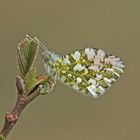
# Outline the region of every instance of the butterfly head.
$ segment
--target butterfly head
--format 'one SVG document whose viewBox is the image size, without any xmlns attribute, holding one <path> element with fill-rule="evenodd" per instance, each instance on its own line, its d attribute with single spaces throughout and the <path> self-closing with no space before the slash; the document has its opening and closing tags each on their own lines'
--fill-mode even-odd
<svg viewBox="0 0 140 140">
<path fill-rule="evenodd" d="M 44 66 L 47 74 L 49 74 L 49 75 L 54 77 L 56 74 L 55 63 L 59 58 L 59 56 L 53 52 L 44 51 L 42 54 L 42 55 L 44 62 Z"/>
</svg>

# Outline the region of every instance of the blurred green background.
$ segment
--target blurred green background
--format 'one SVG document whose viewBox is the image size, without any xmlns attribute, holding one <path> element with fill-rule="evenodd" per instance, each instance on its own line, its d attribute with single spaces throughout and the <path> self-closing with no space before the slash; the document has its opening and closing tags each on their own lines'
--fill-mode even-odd
<svg viewBox="0 0 140 140">
<path fill-rule="evenodd" d="M 126 66 L 124 73 L 118 81 L 108 90 L 108 94 L 96 100 L 82 95 L 58 82 L 52 93 L 46 96 L 41 96 L 34 101 L 23 113 L 19 121 L 9 136 L 8 140 L 48 140 L 128 140 L 136 140 L 140 139 L 140 110 L 139 112 L 140 100 L 139 86 L 140 76 L 140 12 L 140 1 L 136 0 L 64 0 L 15 0 L 0 0 L 0 91 L 0 127 L 2 127 L 5 112 L 10 111 L 14 105 L 16 98 L 15 78 L 16 72 L 16 53 L 17 43 L 27 34 L 32 36 L 36 36 L 46 45 L 48 44 L 49 49 L 56 52 L 61 55 L 64 55 L 78 49 L 83 49 L 89 45 L 97 48 L 101 48 L 122 58 Z"/>
</svg>

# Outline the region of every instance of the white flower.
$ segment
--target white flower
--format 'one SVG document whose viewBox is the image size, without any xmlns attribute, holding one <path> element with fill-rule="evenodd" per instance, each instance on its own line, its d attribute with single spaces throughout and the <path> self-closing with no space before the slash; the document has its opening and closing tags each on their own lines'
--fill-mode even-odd
<svg viewBox="0 0 140 140">
<path fill-rule="evenodd" d="M 72 77 L 72 75 L 70 74 L 68 74 L 68 77 Z"/>
<path fill-rule="evenodd" d="M 62 73 L 65 74 L 67 72 L 64 70 L 62 70 Z"/>
<path fill-rule="evenodd" d="M 96 86 L 92 85 L 91 85 L 87 87 L 88 90 L 95 98 L 99 96 L 98 95 L 95 90 L 96 90 Z"/>
<path fill-rule="evenodd" d="M 120 77 L 120 74 L 116 73 L 118 72 L 113 72 L 116 76 Z"/>
<path fill-rule="evenodd" d="M 112 79 L 107 79 L 109 78 L 104 77 L 104 82 L 110 87 L 112 83 Z"/>
<path fill-rule="evenodd" d="M 80 82 L 81 84 L 82 79 L 78 77 L 77 80 L 78 85 Z"/>
<path fill-rule="evenodd" d="M 79 70 L 77 71 L 81 71 L 85 69 L 85 66 L 80 65 L 82 64 L 78 64 L 74 66 L 73 70 L 75 71 Z"/>
<path fill-rule="evenodd" d="M 98 89 L 100 90 L 100 94 L 103 95 L 106 91 L 106 89 L 101 86 L 99 86 Z"/>
<path fill-rule="evenodd" d="M 94 64 L 97 65 L 101 65 L 100 56 L 96 55 L 94 59 Z"/>
<path fill-rule="evenodd" d="M 77 61 L 80 59 L 80 55 L 81 55 L 79 51 L 75 51 L 77 52 L 74 52 L 74 54 L 71 54 L 73 58 Z"/>
<path fill-rule="evenodd" d="M 112 72 L 117 76 L 120 77 L 120 76 L 116 71 L 115 73 L 114 68 L 106 68 L 107 71 Z"/>
<path fill-rule="evenodd" d="M 106 61 L 104 62 L 109 63 L 113 65 L 117 65 L 120 64 L 121 60 L 120 62 L 120 58 L 116 57 L 113 55 L 109 56 L 107 56 L 109 57 L 104 60 Z"/>
<path fill-rule="evenodd" d="M 120 71 L 122 73 L 123 73 L 123 69 L 121 68 L 119 68 L 115 66 L 111 67 L 114 69 L 112 70 L 116 69 Z"/>
<path fill-rule="evenodd" d="M 96 80 L 91 78 L 88 80 L 88 83 L 93 83 L 91 84 L 96 85 Z"/>
<path fill-rule="evenodd" d="M 112 82 L 115 82 L 116 80 L 117 79 L 111 78 Z"/>
<path fill-rule="evenodd" d="M 103 50 L 99 49 L 97 54 L 100 58 L 101 61 L 103 61 L 105 57 L 105 52 Z"/>
<path fill-rule="evenodd" d="M 115 71 L 111 68 L 106 68 L 106 70 L 110 72 L 114 72 Z"/>
<path fill-rule="evenodd" d="M 125 67 L 122 61 L 118 61 L 115 66 L 121 69 L 123 69 Z"/>
<path fill-rule="evenodd" d="M 88 68 L 95 71 L 99 71 L 100 69 L 98 65 L 93 65 Z"/>
<path fill-rule="evenodd" d="M 108 84 L 112 83 L 112 79 L 107 79 L 109 78 L 104 77 L 104 81 Z"/>
<path fill-rule="evenodd" d="M 64 63 L 61 64 L 70 64 L 69 56 L 67 54 L 66 56 L 63 60 Z"/>
<path fill-rule="evenodd" d="M 88 69 L 86 68 L 85 67 L 84 74 L 87 74 L 88 73 Z"/>
<path fill-rule="evenodd" d="M 95 55 L 94 49 L 90 48 L 86 48 L 85 51 L 86 56 L 87 55 L 88 60 L 93 60 L 93 59 Z"/>
<path fill-rule="evenodd" d="M 100 74 L 96 74 L 96 78 L 94 78 L 98 81 L 102 79 L 102 74 L 98 75 Z"/>
</svg>

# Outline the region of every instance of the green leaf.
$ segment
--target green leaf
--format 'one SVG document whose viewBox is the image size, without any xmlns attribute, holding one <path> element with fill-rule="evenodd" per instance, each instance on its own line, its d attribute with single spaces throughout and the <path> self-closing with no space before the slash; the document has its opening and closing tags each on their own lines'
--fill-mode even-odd
<svg viewBox="0 0 140 140">
<path fill-rule="evenodd" d="M 5 139 L 1 134 L 0 136 L 0 140 L 5 140 Z"/>
<path fill-rule="evenodd" d="M 43 94 L 49 91 L 49 82 L 51 81 L 50 77 L 46 76 L 48 75 L 38 76 L 37 78 L 36 69 L 34 68 L 32 69 L 31 69 L 29 73 L 26 75 L 25 80 L 25 93 L 30 94 L 30 91 L 31 93 L 34 89 L 35 88 L 41 85 L 42 87 L 40 89 L 40 93 Z"/>
<path fill-rule="evenodd" d="M 30 70 L 25 77 L 25 89 L 26 93 L 29 93 L 36 85 L 37 80 L 36 77 L 36 69 L 34 68 Z"/>
<path fill-rule="evenodd" d="M 38 76 L 35 68 L 34 67 L 34 63 L 36 59 L 37 54 L 40 46 L 40 42 L 36 37 L 32 38 L 31 38 L 28 36 L 27 36 L 19 43 L 18 50 L 18 64 L 19 76 L 24 82 L 23 81 L 24 87 L 24 93 L 26 93 L 26 95 L 31 95 L 35 90 L 39 89 L 40 91 L 40 93 L 44 93 L 49 92 L 52 88 L 53 87 L 49 85 L 55 85 L 52 83 L 50 84 L 50 77 L 46 75 L 40 76 Z"/>
<path fill-rule="evenodd" d="M 37 38 L 33 38 L 33 39 L 29 37 L 24 38 L 20 43 L 19 43 L 17 52 L 18 54 L 18 64 L 19 72 L 21 77 L 25 77 L 27 73 L 31 70 L 33 66 L 38 52 L 39 46 L 39 40 Z"/>
</svg>

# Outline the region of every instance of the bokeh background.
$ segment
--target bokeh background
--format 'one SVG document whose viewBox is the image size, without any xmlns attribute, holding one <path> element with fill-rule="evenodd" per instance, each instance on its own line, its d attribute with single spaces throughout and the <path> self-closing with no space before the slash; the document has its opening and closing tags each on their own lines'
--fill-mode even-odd
<svg viewBox="0 0 140 140">
<path fill-rule="evenodd" d="M 4 119 L 3 117 L 6 112 L 11 110 L 16 100 L 15 76 L 17 71 L 16 68 L 16 53 L 17 43 L 27 34 L 32 36 L 36 36 L 46 45 L 48 44 L 49 49 L 56 52 L 61 55 L 65 55 L 75 50 L 82 49 L 89 45 L 97 48 L 101 48 L 122 58 L 126 66 L 124 73 L 118 81 L 108 90 L 106 95 L 96 100 L 82 95 L 58 82 L 52 93 L 46 96 L 41 96 L 31 103 L 21 116 L 19 121 L 9 136 L 8 140 L 48 140 L 126 140 L 136 140 L 140 139 L 140 90 L 139 92 L 140 77 L 140 7 L 139 9 L 140 1 L 136 0 L 64 0 L 14 0 L 0 0 L 0 127 L 2 127 Z"/>
</svg>

